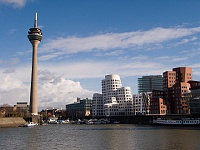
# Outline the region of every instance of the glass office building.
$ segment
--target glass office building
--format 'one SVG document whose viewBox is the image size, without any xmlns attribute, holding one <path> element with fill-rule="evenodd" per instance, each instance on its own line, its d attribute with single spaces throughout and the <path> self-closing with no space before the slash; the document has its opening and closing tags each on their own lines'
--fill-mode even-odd
<svg viewBox="0 0 200 150">
<path fill-rule="evenodd" d="M 142 78 L 138 78 L 138 93 L 148 92 L 152 92 L 154 90 L 163 90 L 163 79 L 162 75 L 152 75 L 150 76 L 142 76 Z"/>
</svg>

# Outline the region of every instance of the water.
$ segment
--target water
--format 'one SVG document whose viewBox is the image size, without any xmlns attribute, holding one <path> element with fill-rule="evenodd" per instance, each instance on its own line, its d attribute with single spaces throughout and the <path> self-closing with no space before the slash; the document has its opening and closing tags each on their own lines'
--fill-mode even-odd
<svg viewBox="0 0 200 150">
<path fill-rule="evenodd" d="M 0 150 L 43 150 L 50 149 L 77 150 L 200 150 L 200 128 L 186 128 L 164 127 L 145 126 L 133 125 L 92 125 L 75 125 L 63 124 L 61 125 L 53 125 L 39 126 L 31 128 L 26 127 L 16 128 L 0 128 Z"/>
</svg>

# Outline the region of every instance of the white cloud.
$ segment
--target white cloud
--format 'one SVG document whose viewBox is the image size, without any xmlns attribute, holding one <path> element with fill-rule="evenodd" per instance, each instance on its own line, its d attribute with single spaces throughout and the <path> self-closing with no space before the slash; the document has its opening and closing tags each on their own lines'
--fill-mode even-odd
<svg viewBox="0 0 200 150">
<path fill-rule="evenodd" d="M 123 61 L 125 60 L 120 61 L 116 60 L 116 61 L 88 61 L 68 62 L 64 63 L 65 62 L 59 63 L 54 63 L 54 65 L 44 63 L 40 65 L 40 70 L 45 70 L 45 68 L 47 68 L 53 72 L 55 72 L 61 74 L 66 77 L 72 79 L 87 79 L 98 78 L 102 78 L 107 74 L 118 74 L 125 77 L 130 76 L 137 76 L 143 74 L 149 73 L 153 74 L 153 72 L 158 72 L 162 73 L 163 69 L 167 68 L 161 63 L 154 62 L 147 57 L 145 61 L 145 58 L 144 58 L 138 61 L 139 60 L 129 60 Z"/>
<path fill-rule="evenodd" d="M 145 72 L 149 72 L 153 73 L 153 71 L 157 70 L 161 70 L 165 67 L 161 64 L 157 64 L 159 63 L 153 62 L 147 57 L 143 56 L 142 59 L 132 59 L 124 61 L 124 60 L 118 61 L 120 60 L 110 61 L 77 61 L 53 63 L 45 63 L 39 62 L 38 65 L 39 80 L 40 84 L 51 81 L 51 82 L 59 80 L 62 78 L 75 80 L 103 78 L 106 74 L 114 74 L 112 73 L 118 74 L 125 77 L 128 76 L 136 76 L 140 75 Z M 2 72 L 0 75 L 0 79 L 5 77 L 8 73 L 11 77 L 13 77 L 20 80 L 24 83 L 29 85 L 30 84 L 31 76 L 31 64 L 23 64 L 23 66 L 16 66 L 15 68 L 7 69 L 1 69 L 0 72 Z M 95 82 L 99 82 L 101 81 L 97 81 Z M 47 71 L 44 70 L 49 70 Z"/>
<path fill-rule="evenodd" d="M 193 41 L 197 40 L 199 38 L 195 37 L 191 37 L 193 38 L 185 38 L 183 39 L 179 42 L 174 45 L 176 46 L 187 43 Z"/>
<path fill-rule="evenodd" d="M 3 77 L 1 77 L 0 84 L 0 105 L 6 103 L 10 105 L 13 105 L 17 103 L 18 102 L 28 102 L 29 100 L 29 86 L 25 85 L 22 81 L 14 77 L 13 78 L 10 74 Z"/>
<path fill-rule="evenodd" d="M 43 108 L 48 105 L 50 106 L 65 107 L 65 105 L 70 103 L 75 102 L 77 97 L 84 98 L 92 98 L 94 91 L 90 91 L 83 88 L 82 87 L 80 83 L 81 82 L 75 82 L 73 81 L 60 76 L 55 76 L 55 74 L 48 71 L 49 70 L 45 70 L 43 71 L 39 71 L 39 91 L 40 107 L 44 107 Z"/>
<path fill-rule="evenodd" d="M 110 53 L 105 53 L 105 56 L 119 56 L 117 55 L 123 54 L 123 50 L 115 50 L 117 51 L 108 52 Z"/>
<path fill-rule="evenodd" d="M 86 89 L 85 89 L 81 86 L 80 82 L 75 82 L 71 80 L 65 79 L 64 77 L 58 76 L 46 70 L 44 71 L 39 71 L 38 93 L 38 101 L 40 110 L 43 108 L 51 107 L 64 108 L 66 104 L 75 102 L 77 97 L 84 98 L 92 98 L 92 96 L 95 91 L 90 91 Z M 17 103 L 18 102 L 24 102 L 24 101 L 29 103 L 30 85 L 31 84 L 25 84 L 20 80 L 16 78 L 15 78 L 9 74 L 0 80 L 0 104 L 7 103 L 11 105 L 13 105 Z"/>
<path fill-rule="evenodd" d="M 0 0 L 0 3 L 9 4 L 15 7 L 24 7 L 27 1 L 28 0 Z"/>
<path fill-rule="evenodd" d="M 2 91 L 7 91 L 18 88 L 24 88 L 23 83 L 22 81 L 18 80 L 13 78 L 8 75 L 6 77 L 0 80 L 0 86 L 1 84 L 0 89 Z"/>
<path fill-rule="evenodd" d="M 183 57 L 177 56 L 160 56 L 162 57 L 158 57 L 154 59 L 157 60 L 163 63 L 171 63 L 184 61 L 189 59 L 191 57 L 189 56 L 181 56 Z"/>
<path fill-rule="evenodd" d="M 140 49 L 146 46 L 146 49 L 152 49 L 152 45 L 155 45 L 156 47 L 161 46 L 160 44 L 164 42 L 167 42 L 171 40 L 175 40 L 196 34 L 200 32 L 200 27 L 192 28 L 163 28 L 159 27 L 161 28 L 156 28 L 146 31 L 129 32 L 121 33 L 108 33 L 99 35 L 95 35 L 87 37 L 78 37 L 74 36 L 70 37 L 65 37 L 67 38 L 61 37 L 57 38 L 48 40 L 45 44 L 41 45 L 40 52 L 44 53 L 43 54 L 42 58 L 46 60 L 57 57 L 64 54 L 69 54 L 81 52 L 87 52 L 100 50 L 102 51 L 106 51 L 114 49 L 119 49 L 136 48 L 140 48 Z M 181 42 L 184 43 L 190 40 L 185 40 Z M 189 41 L 197 39 L 193 38 Z M 46 57 L 44 56 L 47 55 Z"/>
</svg>

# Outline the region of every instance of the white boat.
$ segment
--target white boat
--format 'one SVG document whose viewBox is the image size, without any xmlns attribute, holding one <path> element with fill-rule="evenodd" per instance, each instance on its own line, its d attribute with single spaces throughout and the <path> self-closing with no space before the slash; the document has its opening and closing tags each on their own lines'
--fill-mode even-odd
<svg viewBox="0 0 200 150">
<path fill-rule="evenodd" d="M 153 119 L 152 125 L 161 125 L 176 126 L 200 126 L 200 118 L 186 118 L 174 119 L 160 118 L 156 118 L 158 119 Z"/>
<path fill-rule="evenodd" d="M 32 122 L 29 122 L 27 125 L 27 127 L 32 127 L 38 125 Z"/>
<path fill-rule="evenodd" d="M 48 121 L 48 124 L 58 124 L 58 121 L 54 119 L 50 118 Z"/>
</svg>

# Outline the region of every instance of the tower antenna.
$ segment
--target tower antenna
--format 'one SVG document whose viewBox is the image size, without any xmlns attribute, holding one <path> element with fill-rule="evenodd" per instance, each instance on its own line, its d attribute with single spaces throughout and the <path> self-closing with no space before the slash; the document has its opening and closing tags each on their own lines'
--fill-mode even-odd
<svg viewBox="0 0 200 150">
<path fill-rule="evenodd" d="M 37 11 L 35 14 L 34 24 L 34 28 L 37 28 Z"/>
</svg>

